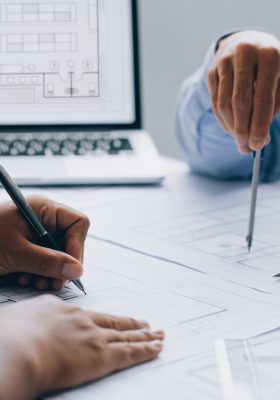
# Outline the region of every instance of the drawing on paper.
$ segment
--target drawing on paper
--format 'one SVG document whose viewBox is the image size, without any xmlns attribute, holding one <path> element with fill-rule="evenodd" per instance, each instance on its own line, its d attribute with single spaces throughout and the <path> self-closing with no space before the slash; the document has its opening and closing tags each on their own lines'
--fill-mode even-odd
<svg viewBox="0 0 280 400">
<path fill-rule="evenodd" d="M 262 272 L 274 274 L 280 271 L 280 251 L 279 228 L 280 218 L 278 206 L 266 199 L 258 206 L 254 244 L 252 253 L 248 253 L 247 243 L 245 239 L 248 219 L 248 204 L 227 205 L 218 209 L 214 208 L 209 210 L 191 214 L 182 214 L 172 218 L 155 222 L 150 224 L 140 225 L 133 228 L 135 232 L 150 236 L 158 240 L 166 241 L 175 245 L 181 246 L 185 249 L 190 249 L 195 250 L 201 254 L 209 254 L 227 262 L 237 263 L 242 265 L 248 269 L 253 269 L 257 272 Z"/>
<path fill-rule="evenodd" d="M 28 287 L 10 286 L 0 288 L 0 307 L 4 307 L 18 302 L 24 300 L 30 299 L 38 296 L 44 293 Z M 79 296 L 78 292 L 73 288 L 66 286 L 60 291 L 54 294 L 63 300 L 68 300 L 78 298 Z"/>
</svg>

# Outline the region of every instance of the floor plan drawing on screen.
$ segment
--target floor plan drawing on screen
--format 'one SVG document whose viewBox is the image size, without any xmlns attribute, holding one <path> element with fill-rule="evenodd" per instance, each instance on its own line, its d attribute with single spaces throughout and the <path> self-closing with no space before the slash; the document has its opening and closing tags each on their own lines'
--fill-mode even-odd
<svg viewBox="0 0 280 400">
<path fill-rule="evenodd" d="M 4 23 L 4 31 L 1 35 L 1 69 L 0 76 L 1 80 L 0 103 L 8 103 L 12 104 L 23 103 L 43 103 L 53 99 L 66 97 L 87 98 L 98 97 L 100 93 L 99 81 L 100 77 L 99 65 L 98 5 L 98 0 L 90 0 L 89 2 L 83 1 L 79 4 L 80 14 L 77 9 L 78 4 L 71 2 L 67 3 L 53 2 L 11 3 L 1 5 L 1 23 Z"/>
<path fill-rule="evenodd" d="M 126 83 L 126 78 L 132 74 L 133 62 L 129 31 L 130 27 L 127 16 L 130 11 L 127 0 L 121 0 L 123 7 L 105 0 L 70 0 L 66 1 L 56 0 L 43 1 L 33 0 L 0 0 L 0 22 L 1 26 L 0 37 L 0 122 L 10 124 L 79 123 L 101 123 L 113 113 L 112 119 L 125 118 L 132 119 L 133 101 L 133 88 Z M 129 100 L 125 100 L 129 96 Z"/>
</svg>

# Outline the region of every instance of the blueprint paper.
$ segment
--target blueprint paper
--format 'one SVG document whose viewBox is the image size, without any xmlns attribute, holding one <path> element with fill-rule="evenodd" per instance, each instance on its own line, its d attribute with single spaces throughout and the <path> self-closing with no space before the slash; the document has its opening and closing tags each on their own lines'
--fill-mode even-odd
<svg viewBox="0 0 280 400">
<path fill-rule="evenodd" d="M 168 260 L 180 266 L 223 279 L 252 290 L 263 292 L 263 296 L 269 299 L 273 294 L 278 298 L 280 280 L 271 277 L 280 272 L 280 201 L 280 184 L 261 185 L 259 189 L 254 240 L 252 250 L 248 253 L 246 238 L 248 226 L 250 198 L 250 182 L 226 182 L 210 180 L 188 174 L 182 165 L 175 177 L 171 175 L 161 189 L 148 189 L 134 197 L 96 209 L 94 206 L 85 210 L 94 222 L 89 230 L 92 236 L 156 257 Z"/>
<path fill-rule="evenodd" d="M 250 183 L 229 183 L 217 182 L 189 175 L 181 164 L 172 163 L 166 183 L 161 187 L 147 188 L 65 189 L 24 190 L 25 194 L 39 193 L 76 207 L 89 214 L 92 220 L 91 235 L 86 244 L 86 272 L 83 280 L 88 296 L 81 296 L 71 284 L 70 290 L 76 293 L 73 298 L 67 300 L 88 309 L 115 314 L 126 315 L 149 320 L 154 328 L 164 328 L 167 334 L 164 351 L 158 360 L 115 375 L 85 387 L 53 396 L 54 399 L 119 399 L 136 397 L 140 399 L 169 398 L 200 400 L 222 399 L 213 341 L 219 338 L 246 339 L 280 327 L 279 304 L 280 306 L 279 281 L 270 277 L 280 271 L 278 264 L 280 245 L 278 241 L 278 199 L 280 188 L 278 184 L 260 187 L 257 214 L 256 239 L 251 254 L 247 252 L 245 239 L 249 212 Z M 1 190 L 1 198 L 6 198 Z"/>
<path fill-rule="evenodd" d="M 88 296 L 79 293 L 73 285 L 69 285 L 65 290 L 57 294 L 66 301 L 87 309 L 119 315 L 125 315 L 148 320 L 154 329 L 163 328 L 166 332 L 165 349 L 159 359 L 78 389 L 53 396 L 56 399 L 88 399 L 93 397 L 99 399 L 111 399 L 113 394 L 115 399 L 130 398 L 138 393 L 137 399 L 149 399 L 158 396 L 167 400 L 173 392 L 178 400 L 187 398 L 196 399 L 221 399 L 221 394 L 214 350 L 214 342 L 217 337 L 246 338 L 255 336 L 280 325 L 279 305 L 264 303 L 261 293 L 246 291 L 232 283 L 226 283 L 221 280 L 183 268 L 174 268 L 173 264 L 154 259 L 131 251 L 96 240 L 88 239 L 86 246 L 85 273 L 82 279 Z M 35 291 L 24 289 L 6 288 L 2 295 L 13 301 L 19 301 L 33 296 Z"/>
<path fill-rule="evenodd" d="M 69 301 L 88 309 L 93 309 L 100 312 L 107 312 L 119 315 L 130 315 L 150 321 L 153 328 L 164 328 L 166 332 L 165 349 L 158 360 L 121 373 L 79 389 L 54 396 L 55 399 L 75 399 L 79 398 L 116 399 L 136 397 L 142 399 L 162 398 L 167 399 L 174 395 L 179 399 L 222 399 L 214 349 L 214 340 L 220 337 L 241 338 L 250 338 L 280 325 L 279 306 L 263 302 L 261 292 L 252 297 L 250 291 L 244 292 L 235 285 L 182 268 L 175 268 L 172 264 L 160 261 L 94 240 L 89 240 L 87 244 L 86 261 L 86 273 L 83 279 L 88 295 Z"/>
<path fill-rule="evenodd" d="M 0 307 L 5 307 L 23 300 L 28 300 L 47 293 L 47 292 L 41 292 L 37 290 L 26 287 L 12 286 L 0 286 Z M 78 298 L 82 293 L 75 287 L 71 284 L 67 284 L 61 291 L 54 293 L 50 291 L 48 293 L 55 294 L 59 298 L 66 301 L 67 300 Z"/>
</svg>

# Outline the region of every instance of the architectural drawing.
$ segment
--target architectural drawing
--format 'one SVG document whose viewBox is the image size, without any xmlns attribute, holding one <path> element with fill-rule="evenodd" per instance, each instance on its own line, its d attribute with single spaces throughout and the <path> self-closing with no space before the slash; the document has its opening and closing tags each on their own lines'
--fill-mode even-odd
<svg viewBox="0 0 280 400">
<path fill-rule="evenodd" d="M 108 0 L 42 0 L 0 0 L 0 123 L 4 125 L 43 125 L 96 124 L 131 123 L 135 118 L 135 101 L 133 36 L 131 4 L 129 0 L 112 1 Z"/>
<path fill-rule="evenodd" d="M 280 249 L 279 229 L 280 211 L 279 200 L 280 184 L 260 187 L 255 241 L 251 254 L 247 251 L 245 239 L 248 217 L 250 187 L 246 183 L 239 191 L 236 187 L 234 199 L 232 183 L 208 183 L 216 186 L 215 191 L 208 188 L 207 196 L 201 196 L 202 185 L 197 191 L 190 176 L 190 185 L 186 189 L 187 197 L 181 187 L 169 184 L 160 188 L 116 188 L 96 189 L 82 188 L 53 190 L 46 188 L 39 193 L 82 210 L 94 220 L 90 235 L 99 236 L 99 239 L 88 238 L 85 255 L 85 273 L 82 279 L 88 295 L 83 297 L 71 284 L 71 292 L 66 291 L 65 296 L 70 302 L 87 309 L 118 315 L 125 315 L 148 320 L 153 328 L 163 328 L 166 332 L 165 350 L 157 360 L 72 391 L 52 396 L 52 400 L 85 398 L 89 399 L 96 398 L 121 400 L 135 398 L 142 400 L 149 398 L 207 400 L 221 400 L 222 396 L 215 355 L 214 342 L 217 338 L 241 339 L 254 337 L 280 326 L 279 307 L 280 303 L 279 282 L 272 278 L 273 272 L 280 272 L 278 264 Z M 16 289 L 11 293 L 4 293 L 3 304 L 31 294 L 16 292 L 26 289 Z M 272 364 L 278 374 L 278 360 L 273 359 Z M 34 189 L 23 190 L 26 195 L 39 191 Z M 6 200 L 6 195 L 1 190 L 1 199 Z M 71 298 L 73 291 L 78 297 Z M 184 183 L 188 179 L 184 174 Z"/>
<path fill-rule="evenodd" d="M 214 340 L 218 337 L 224 337 L 228 335 L 232 337 L 245 337 L 259 334 L 263 329 L 268 330 L 280 321 L 277 304 L 273 305 L 262 301 L 261 292 L 255 298 L 250 291 L 240 291 L 236 285 L 182 268 L 176 268 L 172 264 L 136 253 L 123 248 L 95 240 L 89 239 L 85 256 L 86 267 L 83 281 L 89 289 L 87 296 L 81 296 L 72 302 L 87 309 L 118 315 L 130 315 L 136 318 L 148 320 L 153 328 L 163 328 L 166 333 L 165 348 L 158 360 L 124 372 L 64 394 L 58 394 L 55 399 L 99 398 L 120 400 L 135 398 L 142 400 L 153 398 L 167 400 L 173 397 L 179 400 L 189 398 L 193 400 L 218 400 L 222 399 L 215 357 Z"/>
<path fill-rule="evenodd" d="M 241 287 L 263 292 L 264 297 L 268 294 L 277 294 L 279 290 L 279 280 L 272 277 L 280 272 L 280 238 L 279 234 L 280 218 L 280 208 L 279 204 L 280 190 L 280 185 L 261 185 L 259 192 L 255 231 L 253 246 L 249 254 L 246 241 L 249 214 L 250 184 L 244 183 L 238 187 L 237 183 L 214 182 L 201 179 L 201 185 L 193 184 L 196 180 L 190 175 L 187 179 L 184 175 L 184 187 L 178 187 L 167 182 L 163 189 L 152 189 L 135 192 L 135 197 L 116 202 L 102 208 L 95 209 L 94 205 L 84 210 L 94 221 L 94 228 L 90 228 L 90 234 L 95 237 L 155 258 L 168 261 L 178 266 L 198 271 L 205 274 L 234 282 Z"/>
<path fill-rule="evenodd" d="M 20 301 L 29 299 L 34 298 L 47 292 L 40 292 L 34 289 L 28 287 L 10 286 L 5 287 L 0 287 L 0 308 L 16 303 Z M 73 299 L 78 298 L 80 295 L 76 289 L 69 285 L 68 284 L 65 288 L 54 294 L 58 297 L 65 301 Z"/>
<path fill-rule="evenodd" d="M 0 0 L 0 22 L 2 26 L 0 37 L 0 104 L 24 104 L 45 105 L 60 99 L 85 99 L 89 101 L 100 97 L 99 33 L 98 0 L 94 0 L 74 2 L 51 1 L 44 3 L 36 1 L 8 3 Z"/>
<path fill-rule="evenodd" d="M 247 244 L 245 240 L 248 217 L 248 204 L 227 205 L 218 209 L 214 207 L 204 212 L 194 213 L 189 215 L 186 213 L 171 219 L 163 220 L 157 223 L 141 226 L 134 227 L 133 230 L 142 234 L 148 235 L 164 242 L 172 243 L 186 249 L 195 250 L 206 257 L 208 254 L 228 263 L 237 263 L 256 271 L 273 274 L 280 270 L 279 257 L 280 253 L 279 228 L 279 211 L 273 200 L 270 203 L 267 199 L 265 204 L 260 203 L 257 210 L 256 229 L 253 247 L 251 254 L 248 253 Z"/>
<path fill-rule="evenodd" d="M 46 2 L 33 2 L 35 3 L 27 2 L 16 2 L 12 4 L 7 3 L 2 5 L 1 16 L 0 22 L 12 23 L 17 22 L 23 23 L 38 22 L 72 22 L 77 20 L 77 8 L 75 3 L 69 2 L 58 2 L 54 3 Z"/>
</svg>

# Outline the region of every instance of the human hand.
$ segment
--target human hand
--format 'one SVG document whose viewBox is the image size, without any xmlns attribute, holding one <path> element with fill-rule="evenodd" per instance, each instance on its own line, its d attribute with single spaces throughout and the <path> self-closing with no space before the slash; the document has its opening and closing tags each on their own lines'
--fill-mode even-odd
<svg viewBox="0 0 280 400">
<path fill-rule="evenodd" d="M 212 102 L 212 108 L 224 130 L 235 138 L 239 151 L 245 154 L 252 150 L 261 150 L 270 140 L 269 128 L 274 117 L 280 110 L 280 42 L 273 36 L 267 33 L 255 31 L 244 31 L 232 35 L 221 41 L 219 47 L 209 71 L 208 81 Z"/>
<path fill-rule="evenodd" d="M 70 208 L 45 198 L 36 196 L 28 197 L 28 202 L 40 219 L 46 228 L 57 240 L 66 253 L 59 252 L 36 245 L 38 239 L 30 229 L 16 207 L 13 203 L 7 203 L 0 206 L 0 276 L 17 273 L 17 278 L 20 284 L 25 285 L 34 284 L 37 289 L 44 290 L 51 287 L 55 290 L 59 290 L 67 280 L 72 280 L 77 279 L 82 275 L 83 269 L 82 264 L 83 258 L 84 244 L 89 226 L 89 221 L 86 216 Z"/>
<path fill-rule="evenodd" d="M 147 323 L 138 321 L 128 318 L 117 317 L 85 311 L 49 295 L 45 295 L 36 299 L 22 302 L 4 309 L 0 311 L 0 319 L 2 328 L 0 332 L 0 399 L 5 400 L 30 400 L 46 393 L 79 385 L 95 380 L 115 372 L 156 358 L 161 351 L 164 335 L 162 331 L 151 332 Z"/>
</svg>

